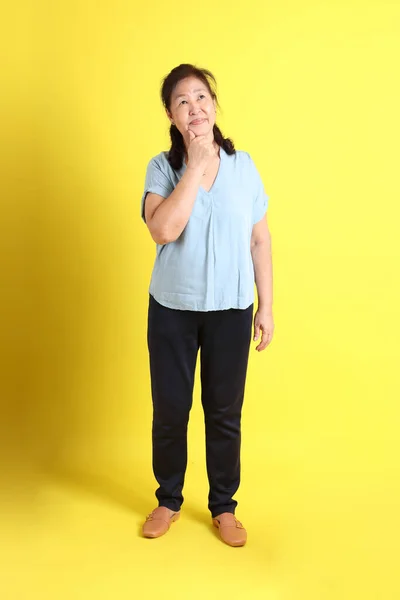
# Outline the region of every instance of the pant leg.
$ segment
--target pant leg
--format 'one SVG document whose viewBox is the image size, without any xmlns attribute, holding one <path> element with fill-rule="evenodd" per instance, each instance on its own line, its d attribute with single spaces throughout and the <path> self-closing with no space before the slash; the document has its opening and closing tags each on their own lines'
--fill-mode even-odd
<svg viewBox="0 0 400 600">
<path fill-rule="evenodd" d="M 210 488 L 208 502 L 208 507 L 213 517 L 223 512 L 235 512 L 237 501 L 232 499 L 239 487 L 240 479 L 241 416 L 246 378 L 253 317 L 253 305 L 245 309 L 232 309 L 207 313 L 200 336 L 202 400 L 205 420 L 207 470 Z"/>
<path fill-rule="evenodd" d="M 179 510 L 184 499 L 182 493 L 187 465 L 187 429 L 192 402 L 195 370 L 198 350 L 198 319 L 195 312 L 172 309 L 162 306 L 150 294 L 148 316 L 148 342 L 153 408 L 152 437 L 152 449 L 153 471 L 159 486 L 155 493 L 160 506 L 165 506 L 175 511 Z"/>
</svg>

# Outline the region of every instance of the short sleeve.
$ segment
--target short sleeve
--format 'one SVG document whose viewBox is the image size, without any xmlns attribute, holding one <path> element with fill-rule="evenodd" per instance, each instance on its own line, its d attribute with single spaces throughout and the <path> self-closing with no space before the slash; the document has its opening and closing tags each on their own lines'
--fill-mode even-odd
<svg viewBox="0 0 400 600">
<path fill-rule="evenodd" d="M 155 156 L 148 162 L 145 179 L 144 190 L 141 200 L 141 217 L 145 222 L 145 201 L 147 193 L 152 192 L 160 195 L 166 198 L 172 193 L 174 186 L 171 180 L 165 172 L 166 171 L 162 168 L 162 164 Z"/>
<path fill-rule="evenodd" d="M 252 187 L 254 196 L 253 197 L 253 225 L 259 222 L 264 216 L 267 210 L 268 206 L 269 196 L 266 194 L 262 180 L 255 164 L 249 154 L 253 186 Z"/>
</svg>

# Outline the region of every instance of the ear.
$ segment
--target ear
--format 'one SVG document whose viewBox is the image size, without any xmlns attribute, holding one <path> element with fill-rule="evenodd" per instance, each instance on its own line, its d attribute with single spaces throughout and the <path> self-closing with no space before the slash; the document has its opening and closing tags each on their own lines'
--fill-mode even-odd
<svg viewBox="0 0 400 600">
<path fill-rule="evenodd" d="M 169 109 L 165 109 L 166 113 L 167 116 L 171 123 L 172 123 L 173 119 L 171 113 L 167 110 Z"/>
</svg>

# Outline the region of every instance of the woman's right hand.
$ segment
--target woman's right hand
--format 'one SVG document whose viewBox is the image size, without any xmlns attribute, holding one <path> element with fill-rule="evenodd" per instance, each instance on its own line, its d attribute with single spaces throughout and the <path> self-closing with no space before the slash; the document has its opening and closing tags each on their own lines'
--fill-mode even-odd
<svg viewBox="0 0 400 600">
<path fill-rule="evenodd" d="M 194 132 L 190 129 L 188 129 L 188 147 L 187 151 L 188 157 L 188 168 L 198 169 L 204 171 L 205 171 L 210 162 L 217 154 L 214 143 L 214 139 L 209 139 L 206 135 L 195 136 Z"/>
</svg>

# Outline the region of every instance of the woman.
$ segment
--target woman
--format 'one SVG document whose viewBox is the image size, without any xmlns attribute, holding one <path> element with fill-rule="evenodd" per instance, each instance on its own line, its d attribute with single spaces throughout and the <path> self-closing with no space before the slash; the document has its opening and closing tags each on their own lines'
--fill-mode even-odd
<svg viewBox="0 0 400 600">
<path fill-rule="evenodd" d="M 253 319 L 254 281 L 258 292 L 258 309 L 254 318 L 254 340 L 262 339 L 256 350 L 264 351 L 273 336 L 271 244 L 266 218 L 268 198 L 254 163 L 247 152 L 236 151 L 231 140 L 224 137 L 215 122 L 218 103 L 212 73 L 189 64 L 180 64 L 163 79 L 161 97 L 170 125 L 171 149 L 153 157 L 148 164 L 141 207 L 143 219 L 158 247 L 149 290 L 148 337 L 153 408 L 152 438 L 154 475 L 159 484 L 156 494 L 158 505 L 147 517 L 143 527 L 144 537 L 159 537 L 179 518 L 183 497 L 182 492 L 187 464 L 187 428 L 191 406 L 197 355 L 200 348 L 202 403 L 205 421 L 206 459 L 209 488 L 208 505 L 214 526 L 218 527 L 222 540 L 232 546 L 244 546 L 247 538 L 246 530 L 235 516 L 237 501 L 232 499 L 240 484 L 241 416 Z"/>
</svg>

